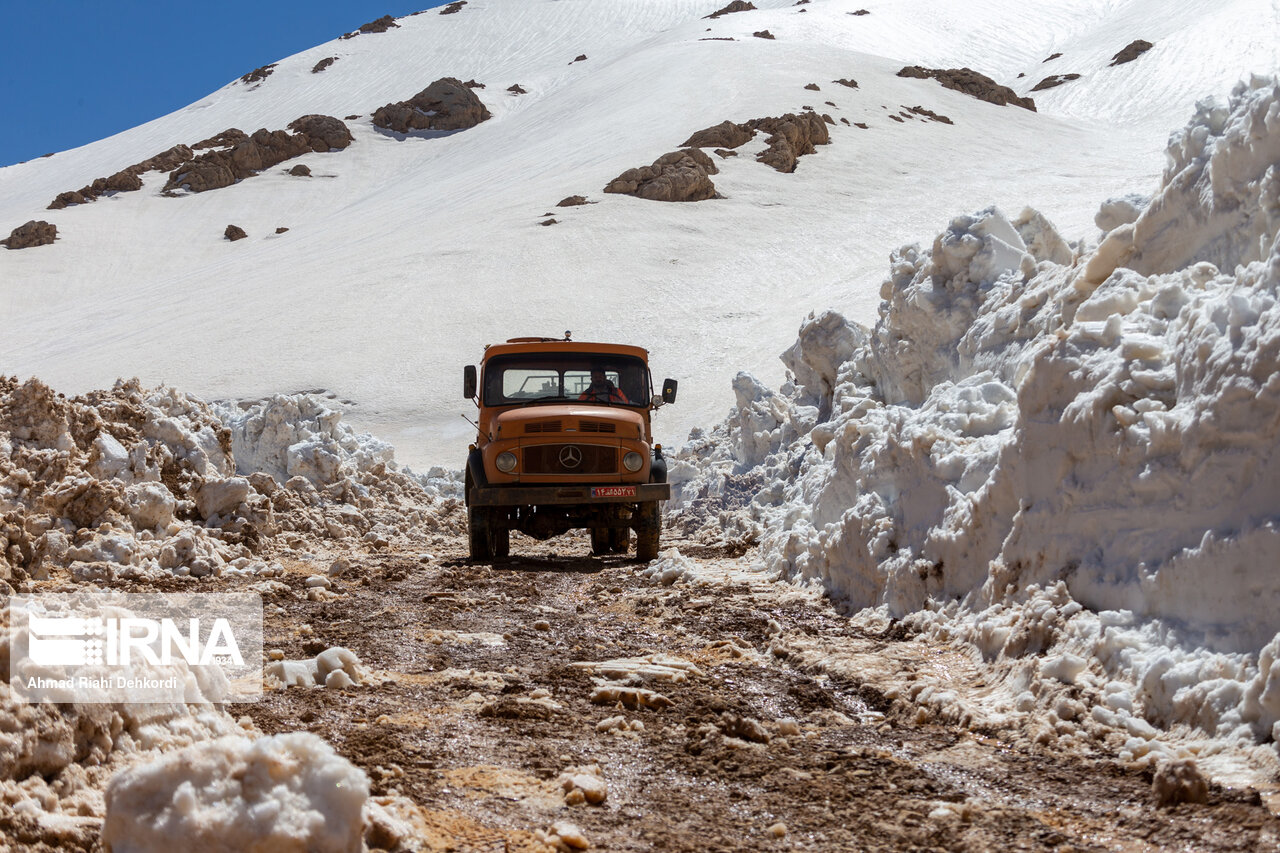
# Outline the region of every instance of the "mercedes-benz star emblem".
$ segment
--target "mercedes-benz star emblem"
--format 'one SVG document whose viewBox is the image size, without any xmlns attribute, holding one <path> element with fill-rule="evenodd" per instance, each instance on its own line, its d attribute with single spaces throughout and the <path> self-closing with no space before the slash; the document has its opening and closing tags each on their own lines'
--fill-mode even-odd
<svg viewBox="0 0 1280 853">
<path fill-rule="evenodd" d="M 582 463 L 582 454 L 579 448 L 575 446 L 569 445 L 562 448 L 559 457 L 559 461 L 562 466 L 566 468 L 576 468 Z"/>
</svg>

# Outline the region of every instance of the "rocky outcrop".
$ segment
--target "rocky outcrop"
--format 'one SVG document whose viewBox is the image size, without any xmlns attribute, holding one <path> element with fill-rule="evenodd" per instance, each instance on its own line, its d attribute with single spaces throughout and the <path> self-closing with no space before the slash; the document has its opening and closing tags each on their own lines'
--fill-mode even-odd
<svg viewBox="0 0 1280 853">
<path fill-rule="evenodd" d="M 781 117 L 757 119 L 747 123 L 751 128 L 768 134 L 767 142 L 768 148 L 757 156 L 757 160 L 785 173 L 794 172 L 798 157 L 814 153 L 816 146 L 830 143 L 829 131 L 821 116 L 810 110 L 797 114 L 789 113 Z"/>
<path fill-rule="evenodd" d="M 239 79 L 241 83 L 250 84 L 260 82 L 264 80 L 272 74 L 277 64 L 278 63 L 272 63 L 256 69 L 244 75 Z"/>
<path fill-rule="evenodd" d="M 0 245 L 4 245 L 8 249 L 13 250 L 53 244 L 58 236 L 56 226 L 45 221 L 32 220 L 14 229 L 8 238 L 0 241 Z"/>
<path fill-rule="evenodd" d="M 289 124 L 292 134 L 282 130 L 271 131 L 261 129 L 230 147 L 211 150 L 184 162 L 172 171 L 164 190 L 168 192 L 184 189 L 190 192 L 202 192 L 227 186 L 294 157 L 307 153 L 346 149 L 353 139 L 345 124 L 334 117 L 319 115 L 305 115 Z"/>
<path fill-rule="evenodd" d="M 229 241 L 233 242 L 241 239 L 245 239 L 248 235 L 243 229 L 238 226 L 233 224 L 229 224 L 224 231 L 224 238 Z"/>
<path fill-rule="evenodd" d="M 559 207 L 568 207 L 586 205 L 591 203 L 586 197 L 579 195 L 574 195 L 565 198 L 558 202 L 556 206 Z"/>
<path fill-rule="evenodd" d="M 289 175 L 297 177 L 311 177 L 311 170 L 306 164 L 297 164 L 291 168 L 288 172 Z"/>
<path fill-rule="evenodd" d="M 467 0 L 456 0 L 456 2 L 449 3 L 443 7 L 439 13 L 441 15 L 445 15 L 454 14 L 460 11 L 463 6 L 467 5 Z"/>
<path fill-rule="evenodd" d="M 375 126 L 405 134 L 412 130 L 458 130 L 470 128 L 490 118 L 490 113 L 473 91 L 457 78 L 440 78 L 409 100 L 383 106 L 374 113 L 373 122 Z"/>
<path fill-rule="evenodd" d="M 193 144 L 191 148 L 198 150 L 203 149 L 228 147 L 248 140 L 248 134 L 237 128 L 229 128 L 214 136 Z"/>
<path fill-rule="evenodd" d="M 1013 90 L 980 73 L 968 68 L 954 69 L 930 69 L 917 66 L 908 66 L 898 72 L 896 76 L 907 78 L 934 79 L 946 87 L 1000 106 L 1011 104 L 1032 111 L 1036 110 L 1033 99 L 1018 96 Z"/>
<path fill-rule="evenodd" d="M 331 116 L 316 114 L 309 114 L 296 119 L 288 125 L 288 129 L 304 136 L 314 152 L 321 153 L 333 150 L 342 150 L 349 146 L 354 139 L 343 121 Z"/>
<path fill-rule="evenodd" d="M 395 18 L 389 14 L 368 23 L 364 24 L 357 30 L 346 34 L 341 37 L 343 39 L 350 39 L 358 36 L 362 34 L 369 34 L 384 33 L 388 31 L 392 28 L 399 28 Z"/>
<path fill-rule="evenodd" d="M 697 132 L 683 143 L 680 147 L 717 148 L 733 149 L 740 146 L 754 137 L 754 130 L 744 124 L 738 124 L 727 120 L 717 125 Z"/>
<path fill-rule="evenodd" d="M 603 190 L 607 193 L 627 194 L 650 200 L 674 202 L 697 201 L 715 198 L 717 193 L 710 176 L 717 173 L 718 169 L 710 158 L 697 147 L 671 152 L 659 158 L 650 166 L 629 169 L 610 182 Z"/>
<path fill-rule="evenodd" d="M 776 38 L 768 29 L 760 31 L 754 32 L 752 34 L 754 37 L 769 40 L 773 40 Z"/>
<path fill-rule="evenodd" d="M 1073 73 L 1062 75 L 1051 75 L 1038 82 L 1031 90 L 1033 92 L 1051 89 L 1073 80 L 1079 79 L 1081 75 Z"/>
<path fill-rule="evenodd" d="M 1141 55 L 1152 48 L 1153 44 L 1142 39 L 1138 39 L 1129 44 L 1114 56 L 1112 61 L 1108 66 L 1115 66 L 1133 61 Z"/>
<path fill-rule="evenodd" d="M 527 90 L 526 90 L 518 84 L 513 84 L 512 86 L 508 87 L 507 91 L 513 94 L 517 95 L 528 94 Z"/>
<path fill-rule="evenodd" d="M 705 19 L 716 19 L 724 15 L 741 12 L 756 10 L 757 7 L 752 3 L 745 0 L 734 0 L 726 6 L 709 15 L 705 16 Z"/>
<path fill-rule="evenodd" d="M 327 57 L 316 63 L 310 71 L 314 74 L 322 72 L 335 63 L 340 57 Z"/>
<path fill-rule="evenodd" d="M 150 171 L 168 171 L 192 156 L 192 149 L 184 145 L 178 145 L 139 163 L 130 166 L 110 176 L 96 179 L 90 184 L 77 191 L 70 191 L 59 194 L 47 208 L 53 210 L 63 209 L 69 206 L 90 202 L 107 193 L 134 191 L 141 189 L 142 185 L 141 175 Z"/>
</svg>

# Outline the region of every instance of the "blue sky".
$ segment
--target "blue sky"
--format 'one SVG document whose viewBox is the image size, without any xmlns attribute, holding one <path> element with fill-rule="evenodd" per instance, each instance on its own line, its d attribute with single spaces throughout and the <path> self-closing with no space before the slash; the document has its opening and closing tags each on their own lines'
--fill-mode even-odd
<svg viewBox="0 0 1280 853">
<path fill-rule="evenodd" d="M 213 4 L 141 2 L 137 0 L 2 0 L 0 8 L 0 167 L 99 140 L 186 106 L 253 69 L 330 40 L 386 14 L 398 16 L 444 4 L 442 0 L 322 0 L 295 2 L 224 0 Z"/>
</svg>

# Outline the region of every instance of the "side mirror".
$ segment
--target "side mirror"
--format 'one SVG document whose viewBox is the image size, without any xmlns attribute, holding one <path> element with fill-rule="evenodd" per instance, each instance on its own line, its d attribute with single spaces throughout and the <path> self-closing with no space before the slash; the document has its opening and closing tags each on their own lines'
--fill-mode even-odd
<svg viewBox="0 0 1280 853">
<path fill-rule="evenodd" d="M 670 404 L 675 402 L 677 394 L 678 384 L 676 379 L 666 378 L 663 384 L 661 398 L 664 404 Z"/>
<path fill-rule="evenodd" d="M 477 373 L 475 365 L 466 365 L 464 368 L 464 399 L 474 399 L 477 391 Z"/>
</svg>

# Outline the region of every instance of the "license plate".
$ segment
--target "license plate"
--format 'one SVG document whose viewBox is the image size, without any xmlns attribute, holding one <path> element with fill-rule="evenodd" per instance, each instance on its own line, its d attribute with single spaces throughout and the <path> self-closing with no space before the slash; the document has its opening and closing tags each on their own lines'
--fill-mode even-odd
<svg viewBox="0 0 1280 853">
<path fill-rule="evenodd" d="M 592 498 L 607 497 L 634 497 L 636 494 L 636 487 L 632 485 L 630 486 L 622 486 L 592 487 L 591 494 Z"/>
</svg>

